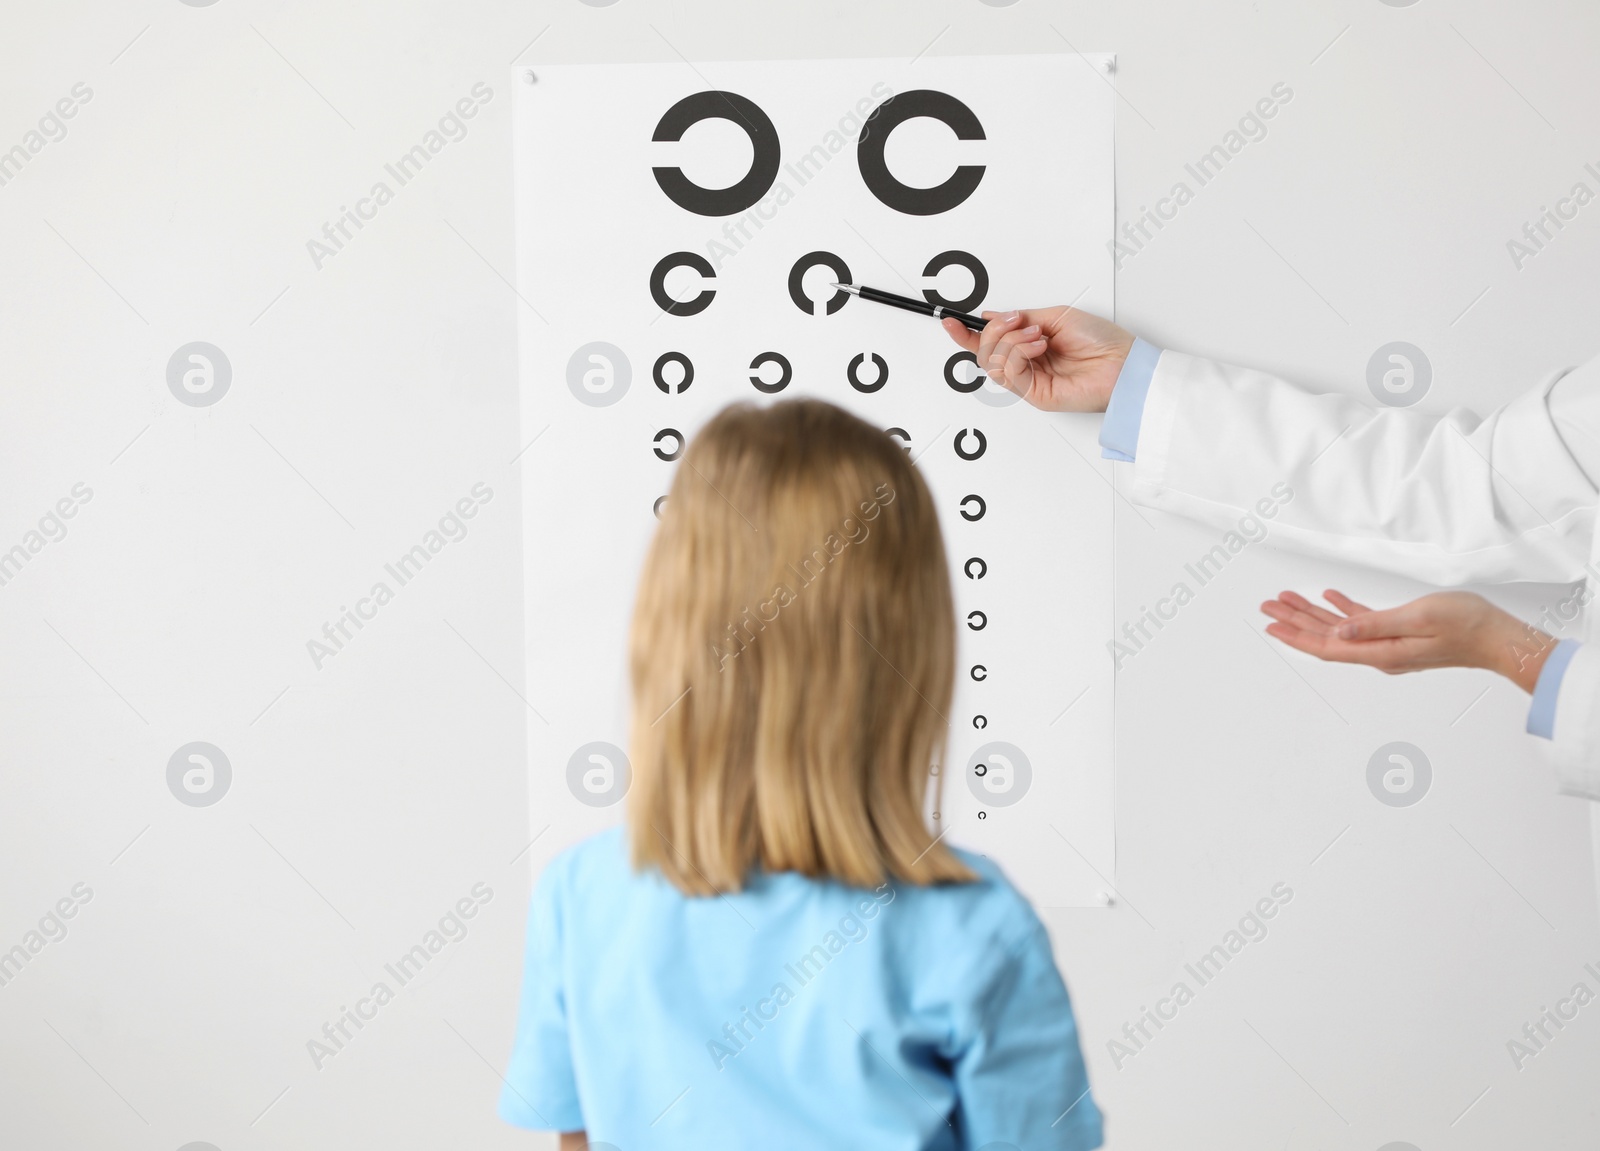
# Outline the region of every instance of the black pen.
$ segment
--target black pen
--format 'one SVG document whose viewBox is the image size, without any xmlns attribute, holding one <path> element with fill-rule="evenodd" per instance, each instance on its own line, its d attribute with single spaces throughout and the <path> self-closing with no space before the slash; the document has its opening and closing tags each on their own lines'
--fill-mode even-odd
<svg viewBox="0 0 1600 1151">
<path fill-rule="evenodd" d="M 931 316 L 938 319 L 953 318 L 970 330 L 982 331 L 988 322 L 976 316 L 922 300 L 901 296 L 878 289 L 860 285 L 833 283 L 833 287 L 871 301 Z"/>
</svg>

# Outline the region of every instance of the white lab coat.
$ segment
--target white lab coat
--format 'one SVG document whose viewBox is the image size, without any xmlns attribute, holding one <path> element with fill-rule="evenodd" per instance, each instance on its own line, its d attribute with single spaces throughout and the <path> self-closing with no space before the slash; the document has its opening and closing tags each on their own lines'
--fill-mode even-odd
<svg viewBox="0 0 1600 1151">
<path fill-rule="evenodd" d="M 1600 539 L 1595 528 L 1600 474 L 1600 358 L 1562 372 L 1482 419 L 1460 410 L 1441 416 L 1377 405 L 1340 394 L 1314 395 L 1271 375 L 1164 350 L 1149 385 L 1133 463 L 1131 497 L 1137 502 L 1227 529 L 1283 481 L 1294 491 L 1272 522 L 1272 542 L 1312 555 L 1353 561 L 1438 585 L 1478 582 L 1587 582 L 1590 595 L 1600 583 Z M 1563 792 L 1600 801 L 1600 651 L 1593 611 L 1584 612 L 1583 646 L 1567 668 L 1559 696 L 1552 741 L 1529 737 L 1555 763 Z M 1600 861 L 1600 803 L 1590 805 Z"/>
</svg>

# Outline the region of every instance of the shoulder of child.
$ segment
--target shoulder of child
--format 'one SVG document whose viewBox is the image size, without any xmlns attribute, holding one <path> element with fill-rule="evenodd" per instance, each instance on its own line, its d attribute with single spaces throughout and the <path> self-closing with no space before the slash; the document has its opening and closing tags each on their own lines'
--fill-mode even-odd
<svg viewBox="0 0 1600 1151">
<path fill-rule="evenodd" d="M 971 938 L 984 939 L 989 946 L 1011 950 L 1030 942 L 1044 928 L 1030 903 L 1015 887 L 996 861 L 986 856 L 962 849 L 953 849 L 958 858 L 979 877 L 974 883 L 948 885 L 938 889 L 957 906 L 964 933 Z"/>
<path fill-rule="evenodd" d="M 560 851 L 546 864 L 536 883 L 535 900 L 558 902 L 571 897 L 579 897 L 614 883 L 628 874 L 629 864 L 624 828 L 610 828 L 588 837 Z"/>
</svg>

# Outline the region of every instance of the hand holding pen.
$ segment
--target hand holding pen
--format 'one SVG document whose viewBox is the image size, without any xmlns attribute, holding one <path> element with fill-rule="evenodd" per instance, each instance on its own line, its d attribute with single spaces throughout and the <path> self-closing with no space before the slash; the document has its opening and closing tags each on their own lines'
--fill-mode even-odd
<svg viewBox="0 0 1600 1151">
<path fill-rule="evenodd" d="M 975 354 L 980 370 L 1039 409 L 1049 411 L 1103 411 L 1133 341 L 1133 335 L 1112 322 L 1068 306 L 1001 313 L 987 310 L 980 317 L 862 285 L 834 284 L 837 288 L 871 301 L 939 318 L 948 335 L 962 348 Z"/>
<path fill-rule="evenodd" d="M 943 328 L 960 347 L 975 354 L 979 367 L 993 379 L 1037 408 L 1047 411 L 1104 411 L 1133 341 L 1133 335 L 1110 321 L 1067 305 L 1041 309 L 981 313 L 986 325 L 980 334 L 950 319 L 943 319 Z"/>
</svg>

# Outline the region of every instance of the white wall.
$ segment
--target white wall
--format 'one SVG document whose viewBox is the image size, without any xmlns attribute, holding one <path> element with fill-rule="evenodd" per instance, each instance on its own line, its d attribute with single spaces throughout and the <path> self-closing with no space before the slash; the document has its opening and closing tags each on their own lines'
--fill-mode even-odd
<svg viewBox="0 0 1600 1151">
<path fill-rule="evenodd" d="M 0 148 L 10 148 L 80 81 L 93 95 L 0 193 L 0 549 L 16 543 L 80 483 L 93 495 L 0 592 L 0 950 L 82 883 L 93 895 L 0 993 L 0 1143 L 37 1148 L 529 1146 L 492 1116 L 511 1031 L 529 872 L 552 854 L 555 834 L 526 847 L 515 362 L 507 64 L 1081 49 L 1119 52 L 1118 200 L 1126 217 L 1161 194 L 1279 80 L 1294 90 L 1290 106 L 1121 271 L 1119 318 L 1159 343 L 1290 372 L 1310 385 L 1364 393 L 1367 357 L 1391 339 L 1419 344 L 1437 373 L 1425 407 L 1493 407 L 1548 370 L 1593 353 L 1600 207 L 1591 207 L 1518 272 L 1504 244 L 1600 158 L 1592 77 L 1600 14 L 1582 2 L 1261 4 L 839 3 L 770 10 L 730 3 L 356 4 L 67 0 L 0 15 Z M 1255 604 L 1280 589 L 1337 586 L 1384 604 L 1416 593 L 1404 583 L 1256 549 L 1228 568 L 1119 677 L 1119 906 L 1049 914 L 1061 964 L 1074 992 L 1112 1148 L 1576 1147 L 1594 1127 L 1600 1008 L 1590 1008 L 1520 1072 L 1505 1044 L 1600 958 L 1584 813 L 1529 751 L 1518 692 L 1467 672 L 1400 680 L 1282 657 L 1261 641 Z M 1252 945 L 1120 1071 L 1105 1046 L 1277 882 L 1295 891 L 1264 941 Z M 454 143 L 319 270 L 305 245 L 480 80 L 497 94 Z M 305 645 L 480 481 L 494 493 L 468 528 L 319 670 Z M 1211 540 L 1203 529 L 1118 507 L 1118 620 L 1166 591 Z M 479 883 L 471 928 L 318 1070 L 306 1044 Z M 1391 739 L 1417 743 L 1436 770 L 1431 793 L 1407 810 L 1380 805 L 1363 782 L 1368 755 Z M 167 790 L 168 757 L 198 739 L 226 752 L 234 780 L 215 807 L 189 807 Z M 214 407 L 180 404 L 164 378 L 174 350 L 199 339 L 224 349 L 233 384 Z M 1500 601 L 1531 613 L 1557 593 L 1526 588 Z"/>
</svg>

